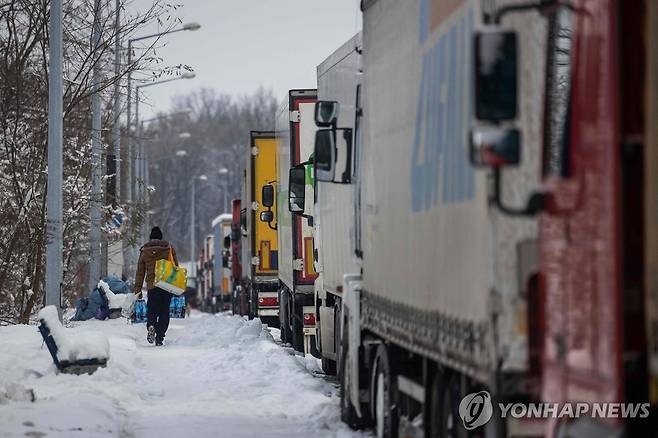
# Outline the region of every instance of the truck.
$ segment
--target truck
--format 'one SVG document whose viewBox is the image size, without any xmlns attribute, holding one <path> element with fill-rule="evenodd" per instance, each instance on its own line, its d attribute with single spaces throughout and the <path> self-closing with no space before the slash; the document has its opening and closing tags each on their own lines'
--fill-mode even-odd
<svg viewBox="0 0 658 438">
<path fill-rule="evenodd" d="M 266 186 L 270 189 L 277 179 L 277 141 L 273 131 L 251 131 L 246 157 L 245 170 L 243 181 L 243 206 L 245 227 L 242 242 L 244 268 L 243 273 L 244 277 L 242 286 L 248 302 L 248 317 L 253 318 L 259 317 L 266 324 L 277 327 L 279 322 L 279 299 L 278 295 L 279 283 L 280 249 L 277 227 L 270 222 L 263 222 L 261 218 L 263 214 L 272 217 L 279 211 L 273 200 L 273 192 L 263 193 Z"/>
<path fill-rule="evenodd" d="M 231 203 L 232 208 L 231 233 L 230 237 L 231 249 L 230 255 L 231 277 L 232 291 L 231 289 L 232 310 L 234 314 L 243 315 L 247 313 L 246 300 L 243 299 L 242 289 L 242 253 L 241 242 L 242 238 L 241 227 L 241 199 L 233 199 Z"/>
<path fill-rule="evenodd" d="M 656 430 L 657 286 L 655 273 L 658 236 L 657 193 L 658 46 L 658 7 L 652 2 L 589 1 L 555 2 L 440 0 L 363 0 L 362 75 L 356 91 L 356 117 L 353 129 L 338 127 L 339 104 L 330 100 L 317 102 L 314 162 L 317 184 L 354 183 L 353 205 L 340 208 L 353 212 L 353 236 L 333 236 L 350 240 L 360 268 L 343 276 L 338 358 L 342 419 L 352 426 L 374 426 L 379 437 L 416 436 L 651 436 Z M 575 416 L 571 418 L 500 415 L 499 402 L 640 403 L 649 407 L 649 418 Z M 462 403 L 475 408 L 493 404 L 491 419 L 472 425 L 482 411 L 463 411 Z"/>
<path fill-rule="evenodd" d="M 297 351 L 318 354 L 315 345 L 315 327 L 314 282 L 317 276 L 314 264 L 314 246 L 313 213 L 314 181 L 312 159 L 315 132 L 314 115 L 317 89 L 296 89 L 289 91 L 276 115 L 277 171 L 278 176 L 275 183 L 264 187 L 264 192 L 272 193 L 276 192 L 276 224 L 272 225 L 274 216 L 263 215 L 260 219 L 278 230 L 279 246 L 279 284 L 280 319 L 281 338 L 284 343 L 291 343 Z M 309 198 L 309 202 L 302 201 Z"/>
<path fill-rule="evenodd" d="M 231 280 L 230 252 L 231 248 L 231 230 L 232 214 L 228 213 L 223 213 L 214 219 L 211 223 L 211 228 L 213 232 L 214 251 L 212 265 L 212 292 L 213 310 L 220 311 L 230 310 L 232 285 Z"/>
<path fill-rule="evenodd" d="M 339 349 L 339 332 L 341 317 L 341 305 L 343 293 L 343 274 L 359 272 L 358 259 L 354 253 L 349 237 L 353 235 L 353 213 L 352 209 L 355 185 L 351 184 L 335 184 L 315 183 L 316 196 L 313 217 L 317 257 L 316 268 L 318 275 L 314 283 L 316 314 L 316 343 L 322 362 L 323 372 L 333 376 L 336 372 L 337 353 Z M 354 129 L 356 92 L 359 78 L 360 65 L 361 37 L 360 32 L 348 40 L 322 62 L 317 68 L 318 99 L 324 101 L 336 101 L 340 109 L 337 118 L 337 126 Z"/>
<path fill-rule="evenodd" d="M 198 289 L 197 293 L 200 309 L 207 312 L 213 310 L 213 276 L 214 254 L 214 236 L 211 234 L 206 236 L 197 261 L 196 276 L 197 274 L 197 285 Z"/>
</svg>

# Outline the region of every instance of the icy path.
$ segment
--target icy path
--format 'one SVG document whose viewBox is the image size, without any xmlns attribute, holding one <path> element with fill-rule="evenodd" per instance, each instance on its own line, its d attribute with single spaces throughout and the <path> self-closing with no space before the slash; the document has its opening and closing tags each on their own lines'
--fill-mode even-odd
<svg viewBox="0 0 658 438">
<path fill-rule="evenodd" d="M 129 326 L 122 320 L 74 323 L 73 331 L 98 330 L 110 338 L 111 358 L 107 367 L 90 376 L 57 375 L 47 350 L 41 347 L 41 338 L 34 326 L 0 327 L 0 437 L 124 437 L 128 438 L 267 437 L 342 437 L 359 436 L 340 423 L 337 392 L 334 386 L 310 373 L 318 368 L 316 359 L 294 356 L 274 342 L 271 334 L 257 322 L 226 315 L 193 314 L 192 319 L 172 320 L 164 348 L 156 348 L 146 343 L 144 325 Z M 32 389 L 36 397 L 34 404 L 26 399 L 24 388 Z"/>
</svg>

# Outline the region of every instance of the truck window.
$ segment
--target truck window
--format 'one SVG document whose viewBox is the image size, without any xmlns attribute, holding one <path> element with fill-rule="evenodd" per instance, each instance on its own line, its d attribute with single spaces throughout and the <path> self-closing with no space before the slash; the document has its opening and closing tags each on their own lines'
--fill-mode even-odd
<svg viewBox="0 0 658 438">
<path fill-rule="evenodd" d="M 242 233 L 242 234 L 246 236 L 247 232 L 247 210 L 243 208 L 240 212 L 240 225 Z"/>
<path fill-rule="evenodd" d="M 555 8 L 549 19 L 549 24 L 545 102 L 543 169 L 544 177 L 555 175 L 568 178 L 570 172 L 569 153 L 570 134 L 569 133 L 570 99 L 572 68 L 571 52 L 572 42 L 572 12 L 566 7 Z"/>
</svg>

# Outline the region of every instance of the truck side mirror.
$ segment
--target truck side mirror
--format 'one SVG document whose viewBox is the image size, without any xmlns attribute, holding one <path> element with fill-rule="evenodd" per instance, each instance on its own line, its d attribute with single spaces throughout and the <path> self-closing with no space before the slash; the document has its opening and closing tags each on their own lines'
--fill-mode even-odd
<svg viewBox="0 0 658 438">
<path fill-rule="evenodd" d="M 314 161 L 316 173 L 316 178 L 320 181 L 329 182 L 333 182 L 335 173 L 336 150 L 335 139 L 336 135 L 334 129 L 320 129 L 316 131 L 314 154 Z"/>
<path fill-rule="evenodd" d="M 262 187 L 262 203 L 264 207 L 271 208 L 274 204 L 274 189 L 272 185 L 271 184 L 267 184 Z"/>
<path fill-rule="evenodd" d="M 270 209 L 270 211 L 264 211 L 260 213 L 260 221 L 262 222 L 271 223 L 273 220 L 273 213 Z"/>
<path fill-rule="evenodd" d="M 477 167 L 489 167 L 496 168 L 511 165 L 518 165 L 520 162 L 520 133 L 518 129 L 503 129 L 487 127 L 475 128 L 471 131 L 470 159 L 472 164 Z"/>
<path fill-rule="evenodd" d="M 225 236 L 224 238 L 223 245 L 224 249 L 230 249 L 231 243 L 231 237 L 229 236 Z"/>
<path fill-rule="evenodd" d="M 320 181 L 346 184 L 351 183 L 352 167 L 352 129 L 348 128 L 335 128 L 331 129 L 321 129 L 316 132 L 314 155 L 315 171 L 316 178 Z"/>
<path fill-rule="evenodd" d="M 515 119 L 517 114 L 517 88 L 518 84 L 517 71 L 517 40 L 516 33 L 496 28 L 476 33 L 474 46 L 475 62 L 475 102 L 476 118 L 482 121 L 500 122 Z"/>
<path fill-rule="evenodd" d="M 306 177 L 306 169 L 304 164 L 298 165 L 290 169 L 289 174 L 289 211 L 298 214 L 303 214 L 305 210 L 305 195 L 306 187 L 305 183 Z"/>
<path fill-rule="evenodd" d="M 318 127 L 324 127 L 335 126 L 337 119 L 339 111 L 339 103 L 335 101 L 317 101 L 315 105 L 315 122 Z"/>
</svg>

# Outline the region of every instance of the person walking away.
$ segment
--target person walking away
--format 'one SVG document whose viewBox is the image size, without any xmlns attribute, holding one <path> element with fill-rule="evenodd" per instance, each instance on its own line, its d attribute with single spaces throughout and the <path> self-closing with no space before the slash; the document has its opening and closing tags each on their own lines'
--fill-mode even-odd
<svg viewBox="0 0 658 438">
<path fill-rule="evenodd" d="M 155 275 L 155 265 L 157 260 L 168 259 L 171 251 L 175 265 L 178 265 L 176 253 L 172 245 L 167 241 L 163 240 L 163 234 L 159 227 L 153 227 L 149 236 L 150 240 L 141 247 L 136 274 L 134 293 L 142 299 L 142 287 L 145 279 L 147 284 L 147 340 L 151 345 L 155 341 L 155 346 L 162 346 L 169 323 L 169 308 L 172 297 L 170 293 L 154 285 Z"/>
</svg>

